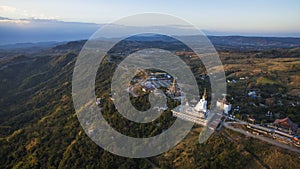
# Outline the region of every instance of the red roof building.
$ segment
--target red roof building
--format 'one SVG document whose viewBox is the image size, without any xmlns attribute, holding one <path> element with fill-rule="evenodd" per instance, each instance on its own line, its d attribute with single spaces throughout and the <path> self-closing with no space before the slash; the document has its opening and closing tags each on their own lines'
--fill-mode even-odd
<svg viewBox="0 0 300 169">
<path fill-rule="evenodd" d="M 292 121 L 289 117 L 285 117 L 287 118 L 280 119 L 276 119 L 273 124 L 279 126 L 283 128 L 290 129 L 294 130 L 295 132 L 298 128 L 298 125 Z"/>
</svg>

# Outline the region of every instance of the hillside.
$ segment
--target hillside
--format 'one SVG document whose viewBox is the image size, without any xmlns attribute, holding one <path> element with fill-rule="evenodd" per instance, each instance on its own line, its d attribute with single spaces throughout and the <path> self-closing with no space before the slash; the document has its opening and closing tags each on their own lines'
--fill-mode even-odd
<svg viewBox="0 0 300 169">
<path fill-rule="evenodd" d="M 71 92 L 72 74 L 77 55 L 85 41 L 78 41 L 61 45 L 31 54 L 25 53 L 19 53 L 5 59 L 0 60 L 0 111 L 0 143 L 1 147 L 0 158 L 0 168 L 112 168 L 254 168 L 297 168 L 300 164 L 299 154 L 241 135 L 227 129 L 223 129 L 217 132 L 204 144 L 198 144 L 198 138 L 202 128 L 196 124 L 187 137 L 180 143 L 172 149 L 158 156 L 142 159 L 132 159 L 117 156 L 105 151 L 90 140 L 80 126 L 73 107 Z M 266 94 L 265 98 L 271 97 L 272 92 L 287 95 L 281 99 L 283 103 L 297 102 L 299 94 L 295 95 L 299 90 L 299 48 L 294 45 L 293 39 L 287 40 L 290 45 L 284 45 L 285 41 L 277 43 L 275 38 L 270 40 L 275 48 L 265 50 L 259 49 L 240 52 L 223 46 L 218 49 L 226 71 L 227 78 L 231 80 L 244 76 L 252 77 L 248 87 L 261 88 L 262 97 Z M 103 107 L 107 111 L 105 115 L 114 127 L 125 132 L 129 135 L 140 135 L 135 131 L 141 126 L 129 123 L 116 114 L 112 102 L 105 100 Z M 96 93 L 105 96 L 109 96 L 109 81 L 116 65 L 115 61 L 108 63 L 104 63 L 103 67 L 99 70 L 97 76 Z M 247 102 L 254 101 L 244 97 L 244 82 L 240 81 L 236 84 L 228 84 L 228 93 L 237 99 L 232 104 L 244 105 L 244 109 L 241 115 L 249 113 L 249 109 L 259 116 L 260 108 L 255 109 L 247 106 Z M 270 109 L 281 112 L 281 116 L 290 116 L 296 123 L 300 124 L 300 117 L 297 113 L 299 109 L 299 107 L 283 107 L 275 106 Z M 163 124 L 160 128 L 156 128 L 151 125 L 147 126 L 144 132 L 151 134 L 158 133 L 169 125 L 162 120 L 171 116 L 167 111 L 159 121 Z M 153 43 L 147 42 L 145 46 L 162 46 L 173 51 L 181 50 L 185 48 L 179 45 L 171 48 L 159 39 Z M 190 63 L 195 74 L 199 79 L 204 70 L 197 59 Z M 261 46 L 256 42 L 268 43 L 260 39 L 254 39 L 251 43 Z M 128 46 L 140 46 L 142 42 L 127 43 Z M 231 39 L 225 39 L 226 47 Z M 115 49 L 112 53 L 119 50 Z M 252 44 L 250 49 L 254 48 Z"/>
</svg>

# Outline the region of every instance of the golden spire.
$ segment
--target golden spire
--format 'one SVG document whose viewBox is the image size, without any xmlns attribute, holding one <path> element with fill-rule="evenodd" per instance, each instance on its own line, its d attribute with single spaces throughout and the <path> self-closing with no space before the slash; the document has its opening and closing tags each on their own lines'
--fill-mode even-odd
<svg viewBox="0 0 300 169">
<path fill-rule="evenodd" d="M 206 88 L 204 88 L 204 92 L 202 98 L 204 100 L 205 100 L 207 96 L 206 95 Z"/>
<path fill-rule="evenodd" d="M 172 86 L 175 87 L 175 79 L 174 77 Z"/>
<path fill-rule="evenodd" d="M 226 103 L 227 99 L 226 101 L 226 96 L 225 94 L 222 100 L 223 103 Z"/>
<path fill-rule="evenodd" d="M 169 90 L 174 93 L 176 88 L 175 87 L 175 78 L 173 78 L 173 82 L 172 85 Z"/>
</svg>

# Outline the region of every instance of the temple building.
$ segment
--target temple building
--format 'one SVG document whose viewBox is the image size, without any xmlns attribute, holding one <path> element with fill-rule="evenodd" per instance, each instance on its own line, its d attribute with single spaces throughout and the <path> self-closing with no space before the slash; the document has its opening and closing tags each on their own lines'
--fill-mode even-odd
<svg viewBox="0 0 300 169">
<path fill-rule="evenodd" d="M 191 107 L 187 101 L 185 105 L 181 105 L 176 108 L 177 109 L 172 110 L 172 112 L 173 116 L 189 121 L 205 126 L 207 123 L 207 119 L 209 112 L 208 108 L 207 110 L 206 90 L 204 90 L 204 93 L 202 99 L 200 99 L 200 100 L 195 107 Z"/>
<path fill-rule="evenodd" d="M 167 93 L 168 94 L 176 96 L 180 95 L 180 90 L 176 84 L 175 78 L 174 78 L 171 86 L 168 88 Z"/>
<path fill-rule="evenodd" d="M 221 111 L 225 114 L 228 114 L 231 109 L 232 105 L 226 100 L 226 96 L 224 96 L 223 99 L 219 99 L 217 102 L 217 106 L 220 110 Z"/>
</svg>

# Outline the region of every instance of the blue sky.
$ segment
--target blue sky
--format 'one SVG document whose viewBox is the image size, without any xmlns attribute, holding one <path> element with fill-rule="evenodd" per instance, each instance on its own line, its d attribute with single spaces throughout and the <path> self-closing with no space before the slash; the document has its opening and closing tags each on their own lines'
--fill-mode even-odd
<svg viewBox="0 0 300 169">
<path fill-rule="evenodd" d="M 118 0 L 104 0 L 65 0 L 61 1 L 55 0 L 0 0 L 0 16 L 16 19 L 24 18 L 45 19 L 54 19 L 69 22 L 108 23 L 116 20 L 125 16 L 146 12 L 156 12 L 170 14 L 184 19 L 204 30 L 208 30 L 211 32 L 224 32 L 230 35 L 248 35 L 279 36 L 295 36 L 300 37 L 300 0 L 294 0 L 233 0 L 184 0 L 180 1 L 170 0 Z"/>
</svg>

